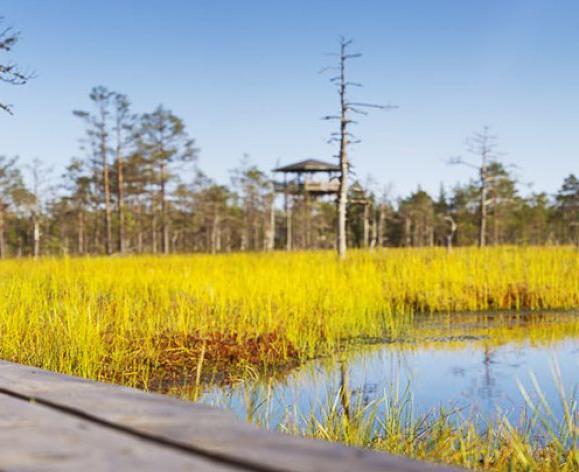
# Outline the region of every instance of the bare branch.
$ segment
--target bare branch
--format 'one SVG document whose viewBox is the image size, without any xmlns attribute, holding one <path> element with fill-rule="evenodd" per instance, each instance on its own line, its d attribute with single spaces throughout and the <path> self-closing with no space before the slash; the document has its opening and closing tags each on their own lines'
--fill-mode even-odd
<svg viewBox="0 0 579 472">
<path fill-rule="evenodd" d="M 368 115 L 368 112 L 361 110 L 360 110 L 356 108 L 350 107 L 349 110 L 355 113 L 360 114 L 365 116 Z"/>
<path fill-rule="evenodd" d="M 0 110 L 2 110 L 6 112 L 11 115 L 13 114 L 13 113 L 11 109 L 11 105 L 7 104 L 0 103 Z"/>
<path fill-rule="evenodd" d="M 479 166 L 477 166 L 469 162 L 464 160 L 461 156 L 454 156 L 449 158 L 448 163 L 450 165 L 463 165 L 472 168 L 479 170 Z"/>
<path fill-rule="evenodd" d="M 347 49 L 353 42 L 353 39 L 347 39 L 343 36 L 341 36 L 340 39 L 340 43 L 343 50 Z"/>
<path fill-rule="evenodd" d="M 384 105 L 376 104 L 361 102 L 349 102 L 348 105 L 350 106 L 363 107 L 379 109 L 383 110 L 392 109 L 397 109 L 398 107 L 399 106 L 389 105 Z"/>
<path fill-rule="evenodd" d="M 26 83 L 31 79 L 35 77 L 34 73 L 21 70 L 16 64 L 10 63 L 5 64 L 0 64 L 0 82 L 7 83 L 13 85 L 22 85 Z M 14 31 L 10 26 L 0 31 L 0 51 L 10 52 L 14 46 L 18 41 L 20 37 L 19 32 Z M 11 114 L 11 106 L 0 102 L 0 109 Z M 0 16 L 0 22 L 4 19 Z"/>
</svg>

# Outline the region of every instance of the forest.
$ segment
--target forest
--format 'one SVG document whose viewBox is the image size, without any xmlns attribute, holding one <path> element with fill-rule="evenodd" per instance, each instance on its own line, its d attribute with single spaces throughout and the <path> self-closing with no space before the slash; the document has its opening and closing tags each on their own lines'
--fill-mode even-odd
<svg viewBox="0 0 579 472">
<path fill-rule="evenodd" d="M 73 157 L 61 177 L 39 159 L 26 166 L 16 157 L 0 156 L 0 253 L 2 257 L 76 254 L 221 252 L 270 250 L 287 246 L 287 211 L 291 211 L 291 236 L 293 249 L 326 249 L 335 247 L 336 205 L 334 196 L 307 200 L 298 196 L 291 199 L 287 209 L 280 204 L 270 169 L 258 168 L 246 154 L 232 171 L 229 186 L 218 183 L 204 173 L 199 162 L 200 151 L 182 119 L 163 106 L 144 114 L 133 113 L 128 96 L 96 86 L 90 93 L 90 111 L 74 110 L 74 116 L 85 124 L 85 134 L 79 138 L 79 156 Z M 348 199 L 348 245 L 352 247 L 385 247 L 464 246 L 480 244 L 481 168 L 476 167 L 471 180 L 448 188 L 441 186 L 438 195 L 431 195 L 419 187 L 409 195 L 397 196 L 374 181 L 355 182 L 348 191 L 362 193 L 369 204 L 359 206 Z M 561 245 L 578 243 L 579 181 L 574 173 L 562 178 L 560 190 L 553 195 L 538 191 L 531 192 L 516 176 L 519 170 L 501 162 L 497 138 L 486 128 L 467 139 L 466 150 L 477 160 L 483 152 L 488 154 L 484 185 L 486 217 L 484 235 L 486 244 Z M 468 164 L 460 159 L 450 159 L 449 164 Z M 441 173 L 453 170 L 441 164 Z"/>
</svg>

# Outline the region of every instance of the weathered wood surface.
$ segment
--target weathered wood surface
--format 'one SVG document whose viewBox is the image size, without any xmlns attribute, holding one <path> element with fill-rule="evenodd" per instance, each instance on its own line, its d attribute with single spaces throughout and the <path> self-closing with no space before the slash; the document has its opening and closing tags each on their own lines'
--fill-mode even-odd
<svg viewBox="0 0 579 472">
<path fill-rule="evenodd" d="M 40 471 L 51 470 L 83 472 L 109 470 L 123 471 L 128 470 L 150 471 L 173 470 L 190 470 L 214 472 L 220 471 L 225 472 L 232 471 L 229 467 L 218 465 L 208 460 L 153 444 L 146 444 L 138 438 L 71 416 L 62 414 L 57 411 L 5 395 L 0 400 L 0 470 L 23 470 Z"/>
<path fill-rule="evenodd" d="M 0 361 L 0 470 L 140 470 L 251 471 L 308 472 L 331 471 L 388 472 L 449 471 L 453 469 L 380 453 L 266 431 L 240 421 L 230 412 L 138 390 L 66 376 L 31 367 Z"/>
</svg>

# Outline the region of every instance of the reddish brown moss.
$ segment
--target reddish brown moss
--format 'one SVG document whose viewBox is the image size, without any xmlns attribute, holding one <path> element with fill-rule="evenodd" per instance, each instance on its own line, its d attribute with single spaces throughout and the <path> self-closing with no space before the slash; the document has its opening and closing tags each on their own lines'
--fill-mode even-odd
<svg viewBox="0 0 579 472">
<path fill-rule="evenodd" d="M 142 366 L 147 364 L 150 374 L 148 384 L 142 386 L 163 391 L 176 384 L 181 385 L 195 383 L 199 374 L 201 381 L 222 382 L 229 382 L 251 369 L 262 372 L 267 371 L 284 370 L 298 364 L 298 352 L 294 345 L 279 333 L 273 332 L 251 337 L 231 333 L 227 334 L 216 332 L 201 336 L 199 333 L 187 334 L 163 333 L 152 340 L 153 349 L 135 351 L 134 361 Z M 110 380 L 120 383 L 126 383 L 127 372 L 112 374 Z M 154 359 L 147 352 L 157 353 Z M 134 346 L 140 346 L 141 342 L 137 340 Z"/>
</svg>

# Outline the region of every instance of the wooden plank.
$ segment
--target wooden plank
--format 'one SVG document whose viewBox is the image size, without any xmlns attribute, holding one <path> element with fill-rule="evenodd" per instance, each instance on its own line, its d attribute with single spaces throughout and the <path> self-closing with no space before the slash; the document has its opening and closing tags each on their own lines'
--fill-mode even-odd
<svg viewBox="0 0 579 472">
<path fill-rule="evenodd" d="M 39 471 L 50 470 L 83 472 L 140 470 L 141 472 L 167 470 L 211 472 L 230 472 L 241 469 L 227 467 L 190 454 L 161 446 L 137 438 L 43 406 L 0 394 L 0 471 Z"/>
<path fill-rule="evenodd" d="M 313 472 L 329 470 L 337 472 L 355 471 L 407 472 L 456 470 L 449 467 L 414 461 L 382 453 L 347 447 L 333 443 L 290 436 L 275 432 L 267 432 L 239 420 L 230 412 L 143 391 L 66 376 L 31 367 L 0 361 L 0 391 L 14 392 L 81 416 L 146 437 L 165 442 L 169 445 L 216 459 L 245 465 L 249 469 L 266 471 Z"/>
</svg>

